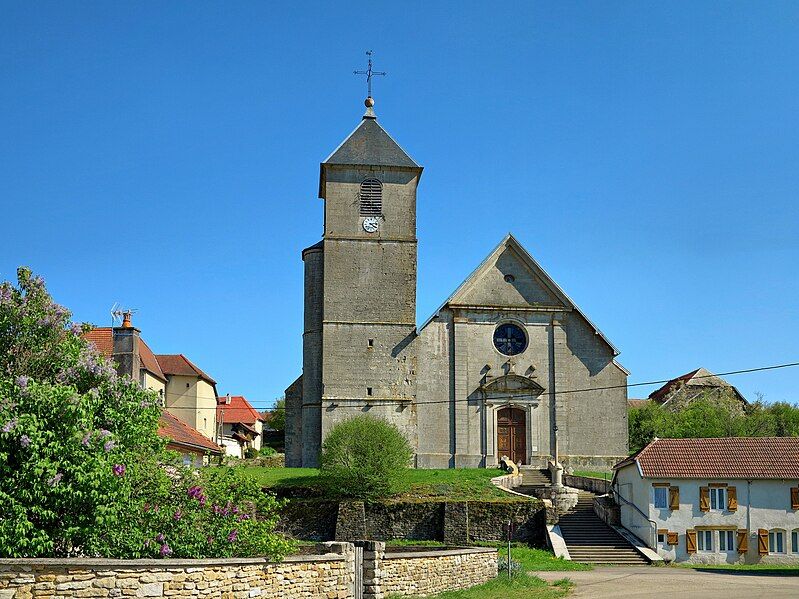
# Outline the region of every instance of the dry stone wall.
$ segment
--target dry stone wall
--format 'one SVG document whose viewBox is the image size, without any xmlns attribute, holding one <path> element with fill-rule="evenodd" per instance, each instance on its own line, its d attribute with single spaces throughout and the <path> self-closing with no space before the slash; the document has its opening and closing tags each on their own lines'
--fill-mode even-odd
<svg viewBox="0 0 799 599">
<path fill-rule="evenodd" d="M 296 599 L 353 599 L 356 595 L 356 570 L 355 547 L 349 543 L 326 543 L 320 546 L 326 554 L 292 556 L 279 563 L 258 559 L 166 560 L 44 559 L 0 559 L 0 599 L 24 599 L 141 598 L 172 597 L 176 599 Z M 368 541 L 359 543 L 363 548 L 362 578 L 364 599 L 383 599 L 388 596 L 424 596 L 447 590 L 461 589 L 488 581 L 497 575 L 497 551 L 489 548 L 466 548 L 412 552 L 385 553 L 385 543 Z"/>
<path fill-rule="evenodd" d="M 286 599 L 303 598 L 348 599 L 354 596 L 354 547 L 345 543 L 327 543 L 328 554 L 307 556 L 291 556 L 279 564 L 260 559 L 180 560 L 102 560 L 68 559 L 0 559 L 0 599 L 115 598 L 154 597 L 244 599 L 260 597 Z"/>
</svg>

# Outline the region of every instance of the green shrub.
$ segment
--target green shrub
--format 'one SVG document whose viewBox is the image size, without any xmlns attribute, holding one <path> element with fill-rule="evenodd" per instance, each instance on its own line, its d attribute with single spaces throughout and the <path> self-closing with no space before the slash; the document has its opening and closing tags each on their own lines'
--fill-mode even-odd
<svg viewBox="0 0 799 599">
<path fill-rule="evenodd" d="M 70 312 L 52 301 L 41 278 L 22 268 L 18 272 L 18 286 L 0 282 L 0 557 L 50 557 L 73 556 L 124 558 L 151 557 L 214 557 L 262 555 L 281 558 L 291 546 L 274 531 L 277 503 L 239 473 L 223 479 L 212 468 L 198 472 L 180 466 L 174 453 L 164 451 L 165 441 L 156 435 L 161 412 L 156 395 L 143 389 L 128 376 L 119 377 L 110 361 L 99 355 L 82 337 L 85 327 L 70 323 Z"/>
<path fill-rule="evenodd" d="M 329 493 L 337 496 L 367 500 L 387 496 L 398 491 L 403 472 L 410 464 L 413 454 L 411 446 L 396 426 L 384 420 L 368 415 L 360 415 L 340 423 L 332 428 L 323 442 L 320 466 L 321 482 Z"/>
<path fill-rule="evenodd" d="M 247 459 L 253 459 L 257 457 L 258 457 L 258 450 L 252 447 L 247 447 L 244 452 L 244 458 Z"/>
<path fill-rule="evenodd" d="M 271 457 L 277 455 L 278 452 L 273 448 L 269 446 L 264 446 L 260 449 L 259 453 L 259 457 Z"/>
</svg>

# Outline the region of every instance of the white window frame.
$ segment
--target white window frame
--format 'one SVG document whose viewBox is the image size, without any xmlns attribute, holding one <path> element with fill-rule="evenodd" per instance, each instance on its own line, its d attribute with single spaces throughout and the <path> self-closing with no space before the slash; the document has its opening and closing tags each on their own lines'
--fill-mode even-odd
<svg viewBox="0 0 799 599">
<path fill-rule="evenodd" d="M 657 486 L 653 488 L 653 505 L 655 509 L 664 509 L 668 508 L 668 487 Z M 658 505 L 658 492 L 662 490 L 662 505 Z"/>
<path fill-rule="evenodd" d="M 710 553 L 714 552 L 714 535 L 712 530 L 699 529 L 696 530 L 697 536 L 697 552 Z"/>
<path fill-rule="evenodd" d="M 727 487 L 710 487 L 709 489 L 710 507 L 711 511 L 727 511 Z"/>
<path fill-rule="evenodd" d="M 737 552 L 737 539 L 736 530 L 729 529 L 729 530 L 722 529 L 718 531 L 719 540 L 718 541 L 718 552 L 722 553 Z"/>
<path fill-rule="evenodd" d="M 794 529 L 791 533 L 791 552 L 794 554 L 799 554 L 799 529 Z"/>
<path fill-rule="evenodd" d="M 773 529 L 769 531 L 769 554 L 782 555 L 787 554 L 787 548 L 785 543 L 786 539 L 786 531 L 782 529 Z M 781 539 L 782 545 L 782 551 L 777 550 Z"/>
<path fill-rule="evenodd" d="M 667 541 L 667 534 L 665 533 L 658 533 L 657 535 L 657 539 L 658 543 L 663 543 L 664 545 Z"/>
</svg>

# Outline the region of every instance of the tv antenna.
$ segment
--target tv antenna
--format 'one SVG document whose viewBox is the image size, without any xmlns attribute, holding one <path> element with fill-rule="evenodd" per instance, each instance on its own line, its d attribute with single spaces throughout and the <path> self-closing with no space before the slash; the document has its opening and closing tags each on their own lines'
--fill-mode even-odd
<svg viewBox="0 0 799 599">
<path fill-rule="evenodd" d="M 128 317 L 128 321 L 130 316 L 138 311 L 136 308 L 124 308 L 119 302 L 115 302 L 110 310 L 111 320 L 111 326 L 113 327 L 118 326 L 123 324 L 126 314 Z"/>
</svg>

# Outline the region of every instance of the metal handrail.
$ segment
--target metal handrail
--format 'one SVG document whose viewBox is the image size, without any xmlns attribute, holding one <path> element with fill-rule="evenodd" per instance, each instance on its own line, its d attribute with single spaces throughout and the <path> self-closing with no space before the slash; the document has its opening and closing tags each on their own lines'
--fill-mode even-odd
<svg viewBox="0 0 799 599">
<path fill-rule="evenodd" d="M 619 500 L 630 506 L 652 525 L 652 528 L 649 547 L 654 549 L 656 547 L 657 523 L 646 515 L 638 506 L 626 499 L 619 493 L 615 487 L 611 487 L 614 499 Z"/>
</svg>

